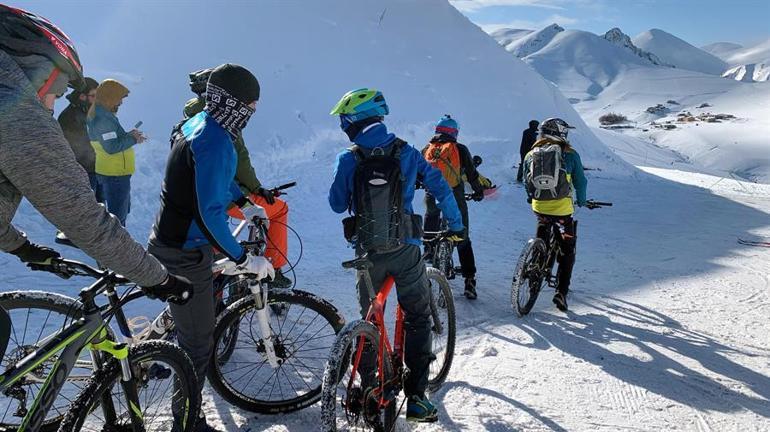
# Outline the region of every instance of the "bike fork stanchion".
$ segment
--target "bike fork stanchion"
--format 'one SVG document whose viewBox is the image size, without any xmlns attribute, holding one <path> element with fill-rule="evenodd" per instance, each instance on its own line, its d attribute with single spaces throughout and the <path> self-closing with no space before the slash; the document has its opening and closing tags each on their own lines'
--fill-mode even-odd
<svg viewBox="0 0 770 432">
<path fill-rule="evenodd" d="M 261 283 L 257 281 L 250 281 L 249 286 L 251 292 L 255 299 L 256 313 L 262 340 L 265 350 L 265 354 L 270 365 L 274 368 L 278 368 L 280 364 L 275 352 L 273 341 L 274 336 L 271 331 L 270 324 L 270 318 L 267 306 L 267 297 L 268 291 L 264 289 Z"/>
</svg>

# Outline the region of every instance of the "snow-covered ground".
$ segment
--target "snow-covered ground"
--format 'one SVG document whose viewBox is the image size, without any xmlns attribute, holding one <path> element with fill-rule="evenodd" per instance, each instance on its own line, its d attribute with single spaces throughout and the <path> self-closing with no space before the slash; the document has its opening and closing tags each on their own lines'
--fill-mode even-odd
<svg viewBox="0 0 770 432">
<path fill-rule="evenodd" d="M 557 89 L 503 49 L 443 1 L 366 1 L 359 2 L 238 4 L 242 9 L 180 8 L 159 3 L 154 9 L 136 8 L 129 3 L 91 5 L 106 18 L 93 28 L 91 18 L 73 14 L 66 4 L 21 2 L 57 22 L 83 45 L 82 57 L 100 79 L 118 69 L 133 89 L 120 114 L 127 124 L 143 119 L 154 141 L 139 148 L 130 231 L 144 241 L 157 208 L 157 194 L 167 146 L 164 140 L 186 97 L 185 73 L 223 61 L 238 61 L 255 69 L 263 83 L 263 99 L 246 133 L 258 172 L 267 185 L 295 179 L 300 185 L 286 196 L 291 208 L 290 223 L 301 234 L 306 252 L 297 270 L 298 287 L 328 298 L 352 320 L 356 313 L 354 275 L 341 269 L 338 263 L 353 256 L 341 236 L 340 216 L 332 213 L 325 202 L 335 153 L 347 145 L 327 110 L 344 91 L 361 84 L 381 87 L 391 104 L 390 128 L 418 147 L 430 136 L 430 123 L 448 110 L 461 120 L 461 140 L 486 160 L 480 169 L 502 187 L 497 194 L 480 203 L 471 203 L 471 232 L 479 269 L 479 300 L 470 303 L 461 296 L 460 281 L 454 281 L 459 327 L 455 361 L 447 383 L 433 398 L 441 408 L 440 424 L 407 427 L 402 420 L 400 430 L 440 431 L 587 430 L 635 430 L 760 431 L 770 429 L 770 350 L 768 344 L 770 305 L 770 249 L 739 246 L 736 237 L 770 238 L 770 186 L 737 181 L 695 163 L 682 153 L 625 135 L 589 128 Z M 535 227 L 522 187 L 512 184 L 520 134 L 528 119 L 560 115 L 579 127 L 571 135 L 587 166 L 601 170 L 589 172 L 589 197 L 615 202 L 614 208 L 577 212 L 580 228 L 570 314 L 556 312 L 547 289 L 529 317 L 517 318 L 509 305 L 511 272 L 521 248 Z M 320 413 L 317 405 L 291 415 L 263 416 L 234 409 L 207 389 L 204 409 L 212 422 L 228 431 L 316 431 Z M 46 274 L 31 273 L 11 256 L 0 254 L 0 290 L 35 288 L 73 294 L 81 280 L 63 281 Z M 25 203 L 16 221 L 36 241 L 50 244 L 54 229 Z M 200 35 L 189 35 L 188 26 L 217 12 L 229 32 L 202 29 Z M 148 301 L 132 314 L 151 315 L 161 304 Z M 249 38 L 249 47 L 227 43 L 227 34 Z M 111 33 L 111 28 L 125 28 L 130 23 L 136 31 Z M 356 22 L 357 37 L 350 38 L 350 22 Z M 638 94 L 616 97 L 631 104 Z M 77 251 L 66 251 L 68 257 L 83 258 Z M 755 139 L 759 127 L 745 131 Z M 743 84 L 723 79 L 729 87 Z"/>
</svg>

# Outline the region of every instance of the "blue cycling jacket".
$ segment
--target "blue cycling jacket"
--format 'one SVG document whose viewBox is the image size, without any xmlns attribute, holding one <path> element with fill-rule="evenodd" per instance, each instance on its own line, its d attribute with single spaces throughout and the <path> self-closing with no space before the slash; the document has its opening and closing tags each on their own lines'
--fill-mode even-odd
<svg viewBox="0 0 770 432">
<path fill-rule="evenodd" d="M 243 248 L 231 234 L 226 211 L 231 202 L 245 204 L 245 198 L 234 180 L 237 164 L 237 157 L 230 134 L 205 112 L 201 112 L 185 122 L 176 136 L 168 160 L 161 195 L 161 208 L 154 226 L 151 241 L 158 240 L 164 245 L 189 250 L 210 243 L 234 262 L 242 263 L 246 258 Z"/>
<path fill-rule="evenodd" d="M 428 191 L 436 198 L 438 206 L 442 211 L 449 223 L 449 229 L 461 232 L 464 228 L 460 212 L 451 189 L 443 177 L 440 171 L 434 168 L 425 160 L 420 152 L 411 146 L 403 146 L 400 157 L 402 174 L 405 182 L 402 186 L 404 212 L 408 214 L 414 214 L 412 203 L 414 197 L 416 180 L 419 173 L 422 178 L 423 183 Z M 354 176 L 357 162 L 355 156 L 351 151 L 346 149 L 339 153 L 337 157 L 334 172 L 334 179 L 330 189 L 328 198 L 331 209 L 337 213 L 343 213 L 351 208 Z M 386 126 L 381 123 L 376 123 L 367 128 L 356 137 L 355 144 L 368 149 L 379 147 L 387 147 L 395 140 L 396 136 L 388 132 Z M 406 240 L 409 244 L 421 245 L 421 239 L 410 238 Z"/>
</svg>

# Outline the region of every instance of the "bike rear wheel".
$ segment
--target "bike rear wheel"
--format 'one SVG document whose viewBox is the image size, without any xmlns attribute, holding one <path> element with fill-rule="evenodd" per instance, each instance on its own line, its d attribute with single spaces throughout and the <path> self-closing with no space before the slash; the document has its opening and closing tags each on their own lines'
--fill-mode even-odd
<svg viewBox="0 0 770 432">
<path fill-rule="evenodd" d="M 325 432 L 335 432 L 339 428 L 343 430 L 373 430 L 377 432 L 392 432 L 396 419 L 397 398 L 400 388 L 396 387 L 396 381 L 390 356 L 385 353 L 382 359 L 383 367 L 381 377 L 376 367 L 380 335 L 378 330 L 372 323 L 362 320 L 356 320 L 346 325 L 338 335 L 330 353 L 323 375 L 323 389 L 321 399 L 321 430 Z M 378 402 L 382 394 L 381 383 L 385 383 L 384 389 L 389 401 L 385 409 L 380 409 Z M 358 364 L 357 370 L 353 371 L 357 357 L 365 359 Z M 365 350 L 370 356 L 368 362 L 363 353 L 359 356 L 360 350 Z M 373 367 L 367 368 L 363 363 L 370 363 Z"/>
<path fill-rule="evenodd" d="M 12 328 L 7 348 L 0 364 L 0 370 L 5 370 L 40 347 L 46 338 L 59 331 L 83 315 L 80 304 L 76 299 L 62 295 L 39 291 L 12 291 L 0 294 L 0 306 L 10 314 Z M 55 356 L 43 363 L 11 387 L 8 392 L 0 393 L 0 431 L 16 431 L 23 418 L 23 414 L 30 409 L 57 358 Z M 88 355 L 85 351 L 65 382 L 41 426 L 41 432 L 55 431 L 72 402 L 87 383 L 92 373 L 92 365 Z"/>
<path fill-rule="evenodd" d="M 431 292 L 432 338 L 432 351 L 436 359 L 431 362 L 429 369 L 428 392 L 436 392 L 447 378 L 453 360 L 456 337 L 456 318 L 452 292 L 448 282 L 438 269 L 432 268 L 427 268 L 427 273 L 430 284 Z"/>
<path fill-rule="evenodd" d="M 91 431 L 95 432 L 114 431 L 132 431 L 129 410 L 141 411 L 145 432 L 193 432 L 200 407 L 200 393 L 193 363 L 182 349 L 168 342 L 155 340 L 140 343 L 130 348 L 128 359 L 131 366 L 133 378 L 128 384 L 134 386 L 138 395 L 139 407 L 133 406 L 129 407 L 122 385 L 122 372 L 120 364 L 117 360 L 111 359 L 104 368 L 96 372 L 88 384 L 74 402 L 61 425 L 59 432 Z M 109 401 L 110 408 L 105 408 L 102 401 Z M 113 418 L 107 421 L 108 411 Z"/>
<path fill-rule="evenodd" d="M 274 352 L 281 362 L 276 369 L 271 366 L 266 355 L 265 345 L 261 335 L 255 300 L 251 294 L 228 307 L 219 317 L 214 331 L 215 351 L 210 363 L 208 377 L 213 388 L 227 401 L 243 409 L 254 412 L 272 414 L 299 410 L 315 403 L 320 396 L 324 362 L 339 331 L 344 324 L 344 319 L 332 304 L 309 293 L 296 290 L 275 290 L 268 293 L 268 307 Z M 282 304 L 281 314 L 274 314 L 269 305 Z"/>
<path fill-rule="evenodd" d="M 529 240 L 520 254 L 513 277 L 511 292 L 511 300 L 513 308 L 519 316 L 527 315 L 531 310 L 535 303 L 539 294 L 543 281 L 543 273 L 542 269 L 547 256 L 545 244 L 542 239 L 537 238 Z"/>
</svg>

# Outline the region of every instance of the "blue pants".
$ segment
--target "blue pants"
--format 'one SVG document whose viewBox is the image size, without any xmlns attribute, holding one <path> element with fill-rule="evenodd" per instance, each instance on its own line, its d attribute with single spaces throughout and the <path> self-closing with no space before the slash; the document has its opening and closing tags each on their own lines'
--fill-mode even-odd
<svg viewBox="0 0 770 432">
<path fill-rule="evenodd" d="M 98 183 L 97 174 L 93 173 L 88 173 L 89 181 L 91 187 L 95 194 L 97 202 L 102 203 L 104 202 L 104 195 L 102 189 Z"/>
<path fill-rule="evenodd" d="M 126 227 L 126 218 L 130 211 L 130 175 L 124 176 L 108 176 L 96 174 L 97 182 L 97 200 L 101 191 L 104 202 L 109 212 L 117 217 L 122 225 Z"/>
</svg>

